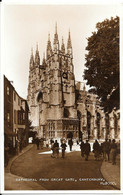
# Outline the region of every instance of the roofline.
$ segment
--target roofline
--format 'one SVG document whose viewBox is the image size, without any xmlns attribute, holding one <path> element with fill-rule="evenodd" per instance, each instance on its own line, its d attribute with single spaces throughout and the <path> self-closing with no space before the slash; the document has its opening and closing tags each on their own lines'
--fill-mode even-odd
<svg viewBox="0 0 123 195">
<path fill-rule="evenodd" d="M 4 75 L 3 75 L 5 79 L 9 82 L 12 87 L 14 91 L 18 96 L 21 100 L 23 100 L 27 101 L 27 100 L 23 98 L 19 95 L 15 89 L 15 88 L 11 83 L 9 79 L 8 81 L 8 78 Z"/>
</svg>

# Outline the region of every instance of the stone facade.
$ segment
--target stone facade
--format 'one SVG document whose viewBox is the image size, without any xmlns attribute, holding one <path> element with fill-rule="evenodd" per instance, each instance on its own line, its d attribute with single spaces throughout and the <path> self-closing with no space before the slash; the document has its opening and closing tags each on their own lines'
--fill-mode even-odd
<svg viewBox="0 0 123 195">
<path fill-rule="evenodd" d="M 57 25 L 56 27 L 54 37 L 53 48 L 52 48 L 50 39 L 50 35 L 49 35 L 47 44 L 46 59 L 44 54 L 43 60 L 41 65 L 40 62 L 40 58 L 38 49 L 38 45 L 36 49 L 35 58 L 32 51 L 30 60 L 29 77 L 28 91 L 28 95 L 27 99 L 30 111 L 30 119 L 33 125 L 37 131 L 40 137 L 54 138 L 69 137 L 77 137 L 85 139 L 105 139 L 109 134 L 109 132 L 107 136 L 107 131 L 105 115 L 104 110 L 100 107 L 100 103 L 97 96 L 93 94 L 89 94 L 86 90 L 84 85 L 80 82 L 76 82 L 74 73 L 73 56 L 71 39 L 70 32 L 68 36 L 67 49 L 65 47 L 63 39 L 60 48 L 57 31 Z"/>
</svg>

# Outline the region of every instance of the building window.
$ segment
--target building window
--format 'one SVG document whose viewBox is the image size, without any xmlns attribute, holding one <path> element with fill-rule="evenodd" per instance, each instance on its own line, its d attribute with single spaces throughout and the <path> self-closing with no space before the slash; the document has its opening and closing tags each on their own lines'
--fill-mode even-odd
<svg viewBox="0 0 123 195">
<path fill-rule="evenodd" d="M 51 125 L 50 130 L 52 130 L 52 122 Z"/>
<path fill-rule="evenodd" d="M 23 120 L 25 120 L 25 113 L 23 113 Z"/>
<path fill-rule="evenodd" d="M 64 117 L 67 118 L 69 117 L 69 110 L 66 108 L 64 108 Z"/>
<path fill-rule="evenodd" d="M 16 110 L 14 110 L 14 122 L 16 125 Z"/>
<path fill-rule="evenodd" d="M 118 124 L 117 123 L 117 117 L 114 113 L 114 123 L 115 135 L 117 135 Z"/>
<path fill-rule="evenodd" d="M 16 101 L 16 93 L 14 93 L 14 101 Z"/>
<path fill-rule="evenodd" d="M 100 113 L 97 113 L 97 120 L 96 121 L 97 125 L 98 137 L 99 139 L 100 133 L 100 123 L 101 117 Z"/>
<path fill-rule="evenodd" d="M 8 111 L 7 116 L 7 121 L 9 124 L 10 120 L 10 113 Z"/>
<path fill-rule="evenodd" d="M 23 113 L 20 113 L 20 124 L 23 124 Z"/>
<path fill-rule="evenodd" d="M 18 124 L 23 124 L 23 113 L 20 111 L 18 111 Z"/>
<path fill-rule="evenodd" d="M 10 90 L 8 86 L 7 87 L 7 95 L 10 95 Z"/>
<path fill-rule="evenodd" d="M 87 126 L 88 136 L 88 140 L 90 138 L 90 134 L 91 126 L 91 113 L 87 111 Z"/>
<path fill-rule="evenodd" d="M 53 123 L 53 130 L 55 130 L 55 123 Z"/>
<path fill-rule="evenodd" d="M 110 135 L 109 134 L 109 115 L 107 113 L 105 116 L 106 127 L 106 131 L 107 135 L 106 136 Z"/>
<path fill-rule="evenodd" d="M 20 112 L 18 110 L 18 124 L 20 124 Z"/>
<path fill-rule="evenodd" d="M 41 92 L 40 91 L 37 97 L 37 101 L 38 103 L 41 99 L 42 101 L 43 95 L 43 93 Z"/>
</svg>

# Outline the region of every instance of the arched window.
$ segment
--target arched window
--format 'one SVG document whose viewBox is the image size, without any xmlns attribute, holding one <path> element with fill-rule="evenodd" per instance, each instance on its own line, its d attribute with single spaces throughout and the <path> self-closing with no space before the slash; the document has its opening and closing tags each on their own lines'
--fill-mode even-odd
<svg viewBox="0 0 123 195">
<path fill-rule="evenodd" d="M 115 135 L 117 135 L 117 117 L 115 113 L 114 115 L 114 127 Z"/>
<path fill-rule="evenodd" d="M 88 136 L 88 140 L 90 138 L 90 134 L 91 124 L 91 114 L 88 110 L 87 113 L 87 128 Z"/>
<path fill-rule="evenodd" d="M 37 102 L 39 102 L 43 97 L 43 93 L 41 92 L 40 91 L 37 97 Z"/>
<path fill-rule="evenodd" d="M 69 117 L 69 110 L 66 108 L 64 108 L 64 117 L 67 118 Z"/>
<path fill-rule="evenodd" d="M 97 113 L 97 135 L 99 139 L 100 133 L 100 120 L 101 118 L 100 113 Z"/>
<path fill-rule="evenodd" d="M 106 112 L 105 118 L 106 126 L 106 133 L 108 137 L 109 134 L 109 116 Z"/>
<path fill-rule="evenodd" d="M 77 116 L 80 120 L 81 116 L 81 112 L 77 110 Z"/>
</svg>

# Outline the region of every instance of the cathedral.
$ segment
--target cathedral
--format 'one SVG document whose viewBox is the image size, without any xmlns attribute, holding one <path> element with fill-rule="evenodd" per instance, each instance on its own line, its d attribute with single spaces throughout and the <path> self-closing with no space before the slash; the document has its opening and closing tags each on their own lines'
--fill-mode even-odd
<svg viewBox="0 0 123 195">
<path fill-rule="evenodd" d="M 49 35 L 47 44 L 46 57 L 44 56 L 41 65 L 38 47 L 37 45 L 35 56 L 31 52 L 29 72 L 28 95 L 27 99 L 30 111 L 30 120 L 33 126 L 38 133 L 38 137 L 49 138 L 70 138 L 87 139 L 91 140 L 96 139 L 114 138 L 118 138 L 120 130 L 118 116 L 119 118 L 119 112 L 115 113 L 117 121 L 115 125 L 114 118 L 114 113 L 107 117 L 100 105 L 97 95 L 90 93 L 86 91 L 85 85 L 80 82 L 75 81 L 74 69 L 73 58 L 72 45 L 70 31 L 68 35 L 67 48 L 65 46 L 63 38 L 60 46 L 57 30 L 57 26 L 56 24 L 54 36 L 53 48 L 50 39 L 50 35 Z"/>
</svg>

